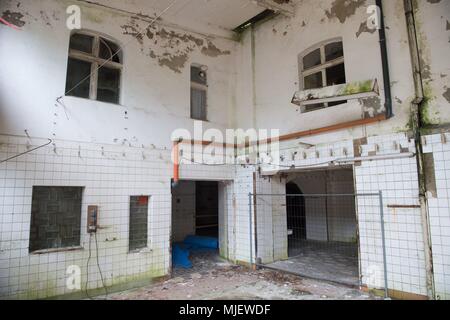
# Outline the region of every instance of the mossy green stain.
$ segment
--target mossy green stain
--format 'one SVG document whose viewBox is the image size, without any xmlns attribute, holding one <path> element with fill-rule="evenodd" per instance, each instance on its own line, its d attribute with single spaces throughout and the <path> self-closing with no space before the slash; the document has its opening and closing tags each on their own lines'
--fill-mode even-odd
<svg viewBox="0 0 450 320">
<path fill-rule="evenodd" d="M 357 82 L 351 83 L 346 85 L 343 89 L 342 94 L 345 95 L 351 95 L 360 93 L 364 93 L 371 92 L 373 88 L 372 85 L 373 81 L 371 80 L 365 80 L 367 81 Z"/>
</svg>

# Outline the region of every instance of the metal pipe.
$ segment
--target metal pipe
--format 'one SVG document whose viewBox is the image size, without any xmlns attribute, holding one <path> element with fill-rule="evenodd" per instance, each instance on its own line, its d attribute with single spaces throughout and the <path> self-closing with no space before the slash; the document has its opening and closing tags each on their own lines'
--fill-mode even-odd
<svg viewBox="0 0 450 320">
<path fill-rule="evenodd" d="M 334 160 L 333 162 L 342 163 L 349 163 L 363 161 L 368 161 L 387 160 L 396 159 L 411 158 L 415 156 L 415 153 L 409 152 L 408 153 L 392 154 L 383 155 L 371 156 L 360 157 L 348 158 L 343 158 Z"/>
<path fill-rule="evenodd" d="M 250 252 L 250 260 L 249 258 L 250 264 L 250 268 L 254 267 L 253 266 L 253 243 L 252 227 L 252 195 L 253 194 L 249 193 L 249 228 Z"/>
<path fill-rule="evenodd" d="M 374 156 L 370 156 L 347 158 L 343 158 L 332 160 L 328 162 L 320 164 L 316 164 L 300 166 L 296 167 L 297 166 L 288 167 L 288 166 L 284 169 L 262 171 L 260 175 L 266 176 L 270 176 L 278 174 L 280 172 L 291 172 L 308 170 L 315 169 L 327 169 L 337 165 L 342 166 L 356 162 L 363 161 L 371 161 L 386 160 L 395 159 L 412 158 L 417 154 L 410 152 L 407 153 L 391 154 Z"/>
<path fill-rule="evenodd" d="M 411 56 L 414 82 L 415 92 L 416 97 L 412 103 L 411 108 L 412 128 L 414 136 L 417 153 L 417 167 L 418 173 L 419 195 L 422 228 L 424 241 L 425 267 L 426 271 L 426 278 L 427 294 L 429 298 L 435 299 L 435 290 L 433 264 L 432 245 L 429 218 L 429 214 L 427 196 L 426 177 L 424 156 L 421 135 L 420 131 L 423 125 L 421 110 L 423 108 L 424 96 L 423 82 L 420 59 L 420 54 L 415 21 L 413 1 L 409 0 L 404 0 L 404 4 Z"/>
<path fill-rule="evenodd" d="M 173 168 L 173 187 L 177 186 L 179 182 L 179 167 L 180 169 L 179 160 L 179 141 L 173 143 L 173 163 L 174 161 Z"/>
<path fill-rule="evenodd" d="M 381 190 L 379 192 L 380 218 L 381 228 L 382 237 L 383 257 L 384 277 L 385 295 L 385 299 L 389 299 L 388 285 L 388 281 L 387 274 L 388 276 L 387 267 L 387 261 L 386 246 L 384 218 L 384 213 L 383 194 Z"/>
<path fill-rule="evenodd" d="M 379 24 L 380 22 L 379 31 L 379 37 L 381 54 L 383 77 L 385 96 L 386 119 L 390 119 L 393 115 L 392 106 L 391 80 L 390 79 L 389 62 L 386 41 L 385 25 L 384 20 L 383 4 L 382 0 L 376 0 L 376 4 L 380 11 Z"/>
</svg>

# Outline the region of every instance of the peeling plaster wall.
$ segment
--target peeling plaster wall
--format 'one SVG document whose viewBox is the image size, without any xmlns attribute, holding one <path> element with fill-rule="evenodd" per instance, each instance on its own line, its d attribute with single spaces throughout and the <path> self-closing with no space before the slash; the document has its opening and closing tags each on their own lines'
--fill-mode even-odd
<svg viewBox="0 0 450 320">
<path fill-rule="evenodd" d="M 62 98 L 62 105 L 55 105 L 56 98 L 64 94 L 70 32 L 66 27 L 66 8 L 74 2 L 65 0 L 21 1 L 6 0 L 0 2 L 0 16 L 23 30 L 17 31 L 0 23 L 0 61 L 5 62 L 0 64 L 0 160 L 27 151 L 33 146 L 44 145 L 50 137 L 56 143 L 0 165 L 0 235 L 0 298 L 41 299 L 67 294 L 82 297 L 86 284 L 93 294 L 104 294 L 99 272 L 91 264 L 88 280 L 86 269 L 91 239 L 87 233 L 87 205 L 99 204 L 99 223 L 103 228 L 98 233 L 99 259 L 106 285 L 114 290 L 123 290 L 166 275 L 170 272 L 171 199 L 170 195 L 172 171 L 170 134 L 177 128 L 185 128 L 192 132 L 193 122 L 190 118 L 190 63 L 196 63 L 208 66 L 209 95 L 208 100 L 208 122 L 204 122 L 204 129 L 212 127 L 222 130 L 231 126 L 235 85 L 234 54 L 236 43 L 230 40 L 210 38 L 168 27 L 154 27 L 141 38 L 135 35 L 148 23 L 125 14 L 88 5 L 82 5 L 82 27 L 113 37 L 124 49 L 124 60 L 120 105 L 111 104 L 71 97 Z M 29 243 L 32 189 L 35 185 L 58 186 L 84 186 L 82 213 L 81 249 L 73 251 L 50 252 L 38 255 L 29 253 Z M 128 252 L 129 230 L 129 199 L 130 195 L 150 195 L 148 248 L 134 253 Z M 234 168 L 191 167 L 180 169 L 182 178 L 229 180 L 234 179 Z M 80 266 L 82 273 L 82 291 L 71 290 L 66 286 L 67 268 L 72 265 Z M 235 215 L 229 216 L 232 233 Z M 20 206 L 11 205 L 19 202 L 25 204 Z M 231 250 L 229 259 L 236 256 Z M 230 185 L 230 193 L 235 191 Z"/>
<path fill-rule="evenodd" d="M 425 124 L 430 125 L 444 125 L 450 123 L 450 30 L 449 26 L 450 16 L 450 1 L 442 0 L 426 0 L 418 1 L 414 1 L 416 20 L 416 27 L 419 40 L 419 48 L 421 56 L 422 72 L 424 83 L 426 102 L 424 106 L 423 116 Z"/>
<path fill-rule="evenodd" d="M 0 13 L 10 21 L 15 21 L 21 32 L 0 24 L 0 39 L 3 44 L 0 49 L 0 61 L 9 61 L 0 65 L 0 129 L 0 133 L 24 135 L 24 129 L 33 137 L 51 138 L 111 144 L 128 144 L 147 147 L 154 145 L 162 148 L 171 146 L 170 135 L 176 128 L 186 128 L 192 132 L 193 122 L 190 118 L 190 63 L 196 63 L 208 66 L 208 122 L 203 123 L 205 128 L 213 127 L 222 130 L 231 126 L 231 109 L 234 97 L 234 50 L 236 43 L 230 40 L 209 38 L 156 24 L 140 38 L 137 33 L 144 30 L 148 23 L 133 16 L 80 2 L 82 10 L 82 28 L 105 34 L 115 39 L 123 48 L 124 61 L 120 105 L 111 104 L 65 96 L 62 101 L 65 107 L 56 111 L 55 102 L 57 97 L 64 95 L 70 31 L 66 26 L 66 8 L 73 2 L 64 0 L 25 1 L 5 0 L 0 4 Z"/>
<path fill-rule="evenodd" d="M 245 51 L 250 61 L 254 58 L 256 75 L 252 78 L 245 74 L 240 79 L 251 92 L 254 87 L 256 100 L 253 107 L 256 111 L 256 128 L 279 128 L 283 134 L 323 127 L 341 122 L 360 119 L 365 115 L 372 115 L 384 111 L 384 92 L 378 32 L 366 32 L 367 6 L 376 3 L 372 0 L 356 1 L 349 5 L 342 1 L 318 0 L 305 0 L 298 6 L 295 18 L 279 17 L 255 27 L 255 39 L 256 47 L 253 54 L 247 49 L 251 44 L 251 29 L 243 36 L 243 46 L 239 49 Z M 343 105 L 304 114 L 300 114 L 300 108 L 291 103 L 292 96 L 299 88 L 298 55 L 318 43 L 338 37 L 343 37 L 347 82 L 360 81 L 377 78 L 380 86 L 380 96 L 378 101 L 368 100 L 364 102 L 355 100 Z M 410 105 L 413 95 L 412 74 L 403 4 L 402 0 L 384 1 L 385 7 L 389 56 L 395 117 L 390 121 L 362 128 L 355 128 L 330 134 L 334 142 L 352 137 L 406 130 L 408 125 Z M 306 142 L 317 143 L 330 140 L 329 134 L 316 137 L 304 138 Z M 242 127 L 250 127 L 254 124 L 244 117 L 238 124 Z M 247 74 L 248 65 L 243 65 L 236 70 L 244 70 Z"/>
</svg>

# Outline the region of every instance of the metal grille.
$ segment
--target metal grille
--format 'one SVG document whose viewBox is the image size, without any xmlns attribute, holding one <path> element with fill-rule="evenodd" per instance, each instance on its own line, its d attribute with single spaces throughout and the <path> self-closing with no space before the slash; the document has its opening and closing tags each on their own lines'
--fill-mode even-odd
<svg viewBox="0 0 450 320">
<path fill-rule="evenodd" d="M 387 276 L 385 263 L 386 259 L 382 202 L 382 194 L 309 194 L 302 194 L 288 186 L 287 190 L 288 194 L 249 194 L 250 218 L 253 222 L 255 235 L 251 250 L 255 250 L 254 261 L 259 266 L 283 271 L 307 277 L 355 286 L 365 286 L 386 291 Z"/>
</svg>

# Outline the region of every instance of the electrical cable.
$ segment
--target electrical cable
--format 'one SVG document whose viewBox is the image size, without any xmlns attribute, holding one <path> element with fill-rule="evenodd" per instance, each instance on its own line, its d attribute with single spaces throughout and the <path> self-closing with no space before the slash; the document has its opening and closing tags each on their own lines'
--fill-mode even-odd
<svg viewBox="0 0 450 320">
<path fill-rule="evenodd" d="M 88 292 L 89 272 L 89 267 L 90 261 L 92 257 L 92 247 L 91 247 L 93 235 L 90 232 L 89 247 L 89 254 L 86 266 L 86 275 L 85 292 L 86 296 L 91 300 L 94 300 L 94 298 L 90 296 Z M 108 296 L 108 292 L 104 279 L 102 271 L 100 266 L 99 259 L 98 241 L 96 232 L 94 232 L 94 235 L 96 247 L 96 262 L 100 275 L 102 283 L 103 288 L 105 291 L 105 300 L 107 300 Z"/>
<path fill-rule="evenodd" d="M 53 140 L 48 138 L 49 142 L 45 144 L 32 149 L 14 156 L 1 161 L 0 160 L 0 164 L 7 162 L 14 159 L 32 152 L 45 147 L 53 143 Z"/>
<path fill-rule="evenodd" d="M 95 232 L 96 251 L 96 257 L 97 265 L 100 275 L 102 283 L 102 285 L 105 291 L 105 300 L 107 300 L 108 296 L 108 291 L 106 286 L 105 283 L 102 271 L 100 266 L 99 259 L 98 243 L 97 236 L 97 232 Z"/>
<path fill-rule="evenodd" d="M 89 295 L 88 291 L 89 273 L 89 265 L 91 258 L 92 254 L 91 247 L 92 237 L 92 233 L 90 233 L 89 246 L 89 255 L 86 266 L 86 275 L 85 292 L 87 297 L 91 300 L 93 300 L 93 298 Z"/>
</svg>

